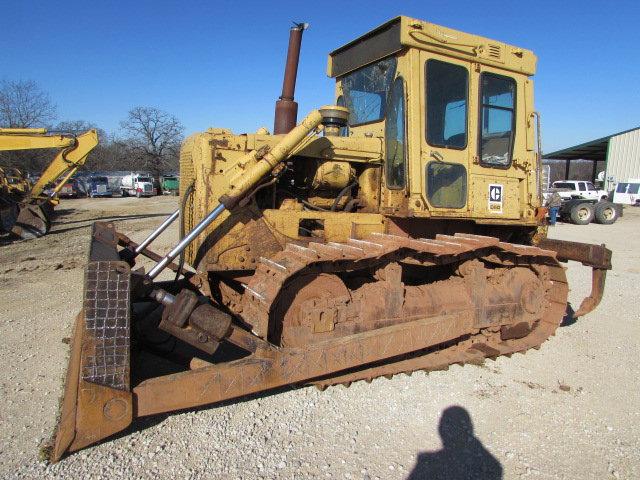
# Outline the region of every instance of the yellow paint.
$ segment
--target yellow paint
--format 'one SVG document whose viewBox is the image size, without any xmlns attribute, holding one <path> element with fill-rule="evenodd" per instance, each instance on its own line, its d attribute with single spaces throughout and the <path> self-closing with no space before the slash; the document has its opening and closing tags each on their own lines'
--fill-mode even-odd
<svg viewBox="0 0 640 480">
<path fill-rule="evenodd" d="M 343 241 L 351 236 L 364 237 L 369 233 L 388 231 L 388 217 L 407 219 L 415 225 L 435 219 L 469 220 L 478 224 L 520 226 L 534 232 L 538 224 L 533 213 L 540 204 L 537 189 L 537 158 L 532 76 L 536 67 L 536 56 L 530 51 L 489 39 L 406 17 L 399 17 L 342 48 L 358 45 L 365 52 L 376 48 L 375 37 L 388 27 L 396 25 L 398 48 L 390 54 L 396 58 L 395 78 L 404 82 L 405 142 L 396 142 L 397 148 L 404 148 L 406 186 L 387 185 L 385 170 L 385 119 L 350 127 L 347 136 L 323 135 L 321 131 L 297 138 L 288 147 L 290 152 L 280 156 L 277 162 L 262 160 L 286 138 L 268 134 L 264 128 L 250 134 L 235 134 L 226 129 L 214 128 L 185 139 L 181 153 L 181 194 L 193 183 L 195 190 L 186 204 L 184 223 L 187 231 L 216 206 L 221 195 L 253 190 L 255 184 L 270 181 L 272 169 L 279 176 L 276 197 L 273 184 L 264 187 L 244 205 L 222 215 L 187 251 L 187 261 L 201 269 L 216 270 L 252 270 L 256 259 L 282 248 L 286 242 Z M 457 66 L 467 72 L 467 107 L 466 144 L 463 149 L 430 145 L 427 140 L 426 87 L 425 66 L 430 59 Z M 482 74 L 505 76 L 515 83 L 514 130 L 511 164 L 499 168 L 480 163 L 480 95 Z M 461 189 L 466 201 L 458 208 L 432 204 L 426 183 L 441 179 L 427 178 L 428 165 L 434 162 L 464 169 L 466 180 L 451 180 L 451 188 Z M 345 197 L 335 204 L 337 211 L 330 211 L 339 192 L 354 179 L 358 182 L 357 198 Z M 336 101 L 343 95 L 343 77 L 336 77 Z M 328 73 L 334 73 L 335 51 L 329 58 Z M 351 212 L 339 211 L 349 205 Z M 447 169 L 431 168 L 439 173 Z M 491 195 L 498 195 L 500 200 L 491 199 Z M 356 64 L 352 70 L 366 66 Z M 336 133 L 332 126 L 327 133 Z"/>
</svg>

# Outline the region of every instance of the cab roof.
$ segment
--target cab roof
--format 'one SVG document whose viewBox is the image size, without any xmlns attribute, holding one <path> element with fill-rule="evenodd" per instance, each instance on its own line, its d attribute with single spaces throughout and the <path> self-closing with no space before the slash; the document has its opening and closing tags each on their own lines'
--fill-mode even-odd
<svg viewBox="0 0 640 480">
<path fill-rule="evenodd" d="M 404 16 L 398 16 L 330 53 L 327 72 L 330 77 L 339 77 L 358 68 L 400 51 L 407 47 L 434 52 L 465 60 L 472 61 L 532 76 L 535 72 L 537 59 L 532 51 L 483 37 L 459 31 L 424 21 Z"/>
</svg>

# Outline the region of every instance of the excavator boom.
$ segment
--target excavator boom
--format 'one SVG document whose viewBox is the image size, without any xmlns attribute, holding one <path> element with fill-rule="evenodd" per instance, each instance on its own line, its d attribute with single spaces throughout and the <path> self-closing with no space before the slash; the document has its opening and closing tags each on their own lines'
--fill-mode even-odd
<svg viewBox="0 0 640 480">
<path fill-rule="evenodd" d="M 32 189 L 30 194 L 32 198 L 40 196 L 48 183 L 53 183 L 62 178 L 56 185 L 53 190 L 54 194 L 58 192 L 66 182 L 79 168 L 85 164 L 87 156 L 98 145 L 98 138 L 96 130 L 90 130 L 72 138 L 72 142 L 64 147 L 55 157 L 51 163 L 46 168 Z M 67 142 L 61 142 L 62 145 Z"/>
<path fill-rule="evenodd" d="M 0 132 L 0 151 L 43 149 L 61 149 L 42 173 L 39 179 L 31 189 L 18 197 L 3 194 L 2 228 L 11 232 L 19 237 L 27 239 L 41 236 L 47 233 L 50 227 L 50 217 L 57 202 L 55 196 L 68 180 L 86 161 L 88 155 L 98 143 L 98 138 L 96 130 L 90 130 L 79 135 L 48 135 L 46 129 L 2 128 Z M 53 185 L 51 192 L 47 197 L 43 195 L 45 188 L 49 185 Z"/>
</svg>

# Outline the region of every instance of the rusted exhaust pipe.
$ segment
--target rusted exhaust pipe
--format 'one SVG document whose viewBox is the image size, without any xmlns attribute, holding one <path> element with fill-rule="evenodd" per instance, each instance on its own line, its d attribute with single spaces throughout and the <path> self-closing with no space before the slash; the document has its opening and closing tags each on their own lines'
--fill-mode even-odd
<svg viewBox="0 0 640 480">
<path fill-rule="evenodd" d="M 291 28 L 283 83 L 282 93 L 276 103 L 275 109 L 274 130 L 274 134 L 285 134 L 292 130 L 296 125 L 298 104 L 294 100 L 294 95 L 300 52 L 303 31 L 308 28 L 308 23 L 299 23 Z"/>
</svg>

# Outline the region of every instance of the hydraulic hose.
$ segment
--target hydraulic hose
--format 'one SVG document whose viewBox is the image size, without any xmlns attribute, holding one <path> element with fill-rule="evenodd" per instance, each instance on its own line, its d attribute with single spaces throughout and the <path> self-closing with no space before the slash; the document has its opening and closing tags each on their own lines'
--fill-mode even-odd
<svg viewBox="0 0 640 480">
<path fill-rule="evenodd" d="M 331 211 L 336 211 L 337 208 L 342 198 L 347 192 L 351 192 L 353 188 L 357 186 L 358 184 L 357 180 L 355 180 L 355 181 L 348 185 L 342 190 L 339 193 L 332 204 Z"/>
</svg>

